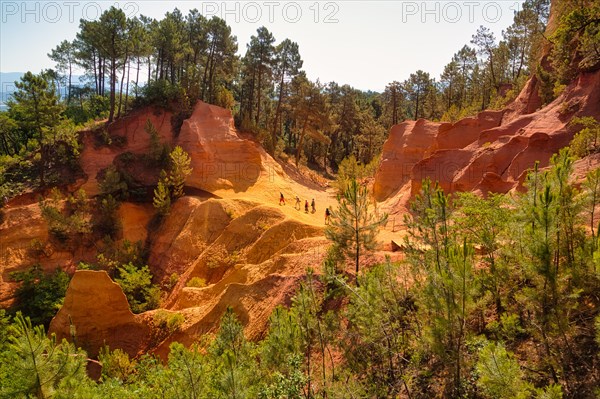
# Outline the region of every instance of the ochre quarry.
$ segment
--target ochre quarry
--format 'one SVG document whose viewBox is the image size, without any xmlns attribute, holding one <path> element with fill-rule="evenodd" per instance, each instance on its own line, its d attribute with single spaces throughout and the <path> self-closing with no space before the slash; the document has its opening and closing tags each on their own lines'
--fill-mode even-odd
<svg viewBox="0 0 600 399">
<path fill-rule="evenodd" d="M 199 101 L 178 129 L 173 129 L 173 112 L 151 107 L 137 110 L 107 127 L 107 134 L 122 145 L 99 146 L 94 132 L 82 132 L 83 151 L 81 158 L 83 177 L 66 190 L 72 192 L 81 186 L 91 199 L 100 192 L 98 184 L 108 166 L 124 167 L 151 191 L 158 178 L 158 170 L 124 162 L 124 157 L 139 157 L 150 151 L 150 137 L 144 130 L 148 119 L 155 126 L 162 144 L 172 147 L 179 145 L 190 155 L 193 172 L 186 182 L 186 195 L 173 203 L 170 213 L 158 225 L 152 222 L 156 212 L 150 203 L 122 202 L 119 212 L 122 227 L 118 241 L 142 242 L 148 253 L 148 264 L 156 283 L 163 288 L 161 309 L 133 315 L 123 293 L 104 271 L 76 271 L 79 261 L 94 262 L 100 242 L 77 246 L 59 246 L 50 238 L 35 195 L 23 195 L 8 203 L 0 230 L 1 263 L 0 268 L 0 304 L 10 306 L 16 286 L 9 274 L 38 263 L 48 272 L 60 267 L 74 274 L 63 306 L 52 322 L 49 330 L 69 339 L 75 331 L 76 341 L 94 357 L 103 345 L 123 349 L 132 356 L 149 351 L 166 357 L 170 342 L 193 343 L 204 334 L 214 332 L 226 307 L 232 307 L 244 325 L 248 338 L 260 338 L 267 328 L 269 316 L 276 306 L 289 303 L 309 267 L 319 271 L 327 249 L 322 213 L 325 207 L 335 205 L 334 191 L 297 174 L 288 173 L 290 168 L 276 161 L 256 142 L 237 131 L 230 111 Z M 453 123 L 441 123 L 422 120 L 404 122 L 391 128 L 374 181 L 373 190 L 379 208 L 396 216 L 404 214 L 408 203 L 418 192 L 425 177 L 437 182 L 447 191 L 472 191 L 484 195 L 490 192 L 504 193 L 520 188 L 527 171 L 539 160 L 541 168 L 547 166 L 551 155 L 569 143 L 574 133 L 568 122 L 575 116 L 597 116 L 600 97 L 600 72 L 584 73 L 551 104 L 540 109 L 535 78 L 529 81 L 515 101 L 502 111 L 486 111 Z M 184 322 L 174 333 L 164 333 L 156 321 L 157 312 L 182 314 Z M 315 199 L 317 206 L 316 214 L 296 210 L 293 206 L 296 195 L 303 201 Z M 600 163 L 599 157 L 589 157 L 575 163 L 575 174 L 583 176 L 590 167 Z M 379 237 L 385 244 L 398 237 L 399 232 L 386 226 Z M 280 192 L 287 198 L 287 205 L 278 205 Z"/>
<path fill-rule="evenodd" d="M 385 203 L 385 207 L 393 212 L 403 211 L 411 198 L 420 191 L 422 180 L 427 178 L 438 183 L 446 192 L 473 191 L 484 195 L 489 192 L 504 193 L 520 188 L 528 171 L 539 161 L 539 167 L 547 167 L 551 156 L 570 143 L 576 130 L 568 126 L 572 118 L 582 116 L 599 116 L 600 90 L 600 71 L 583 73 L 551 103 L 540 109 L 535 76 L 527 83 L 515 101 L 502 111 L 483 111 L 473 118 L 462 119 L 454 123 L 435 123 L 424 120 L 407 121 L 393 127 L 383 149 L 382 160 L 375 176 L 374 193 L 377 200 Z"/>
<path fill-rule="evenodd" d="M 50 331 L 68 339 L 75 332 L 76 341 L 94 357 L 103 345 L 122 349 L 133 356 L 153 349 L 162 355 L 168 354 L 168 344 L 174 340 L 189 343 L 216 329 L 220 318 L 228 306 L 233 307 L 244 323 L 248 337 L 258 337 L 265 331 L 270 314 L 277 305 L 289 302 L 309 266 L 319 271 L 328 243 L 323 234 L 323 214 L 325 206 L 332 206 L 335 202 L 330 190 L 315 183 L 309 188 L 289 177 L 282 166 L 268 155 L 255 141 L 245 138 L 235 129 L 230 111 L 199 101 L 177 132 L 172 128 L 172 112 L 153 107 L 140 109 L 106 127 L 106 135 L 120 145 L 98 145 L 97 132 L 82 132 L 83 149 L 80 162 L 85 176 L 63 191 L 70 192 L 82 187 L 91 199 L 99 193 L 99 182 L 109 166 L 124 168 L 151 191 L 159 173 L 141 162 L 127 162 L 123 160 L 140 158 L 150 150 L 150 136 L 145 130 L 148 119 L 157 130 L 161 143 L 173 147 L 179 145 L 190 155 L 193 172 L 186 182 L 186 196 L 175 201 L 169 214 L 158 226 L 151 223 L 156 212 L 150 203 L 123 202 L 118 211 L 121 227 L 118 243 L 140 241 L 148 252 L 148 264 L 155 280 L 163 289 L 162 311 L 182 313 L 185 320 L 182 326 L 171 336 L 162 332 L 155 321 L 157 310 L 135 315 L 131 312 L 121 288 L 103 271 L 76 270 L 79 262 L 95 263 L 98 248 L 102 247 L 101 240 L 78 245 L 58 243 L 51 237 L 35 195 L 22 196 L 8 203 L 0 230 L 0 245 L 3 249 L 0 286 L 0 302 L 9 307 L 17 284 L 11 281 L 10 274 L 39 262 L 47 272 L 59 267 L 74 274 L 63 306 L 51 323 Z M 293 205 L 294 196 L 310 201 L 315 198 L 319 212 L 314 214 L 296 210 Z M 285 206 L 278 206 L 280 192 L 289 199 Z M 203 283 L 190 286 L 191 278 Z"/>
</svg>

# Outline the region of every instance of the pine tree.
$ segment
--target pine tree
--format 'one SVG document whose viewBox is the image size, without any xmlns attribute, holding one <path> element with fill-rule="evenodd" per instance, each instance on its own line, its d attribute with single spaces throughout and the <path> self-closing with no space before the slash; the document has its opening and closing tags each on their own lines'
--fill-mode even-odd
<svg viewBox="0 0 600 399">
<path fill-rule="evenodd" d="M 503 344 L 499 343 L 488 343 L 479 351 L 479 360 L 476 366 L 478 377 L 477 385 L 491 398 L 500 399 L 523 399 L 531 397 L 531 393 L 529 392 L 532 388 L 523 378 L 523 373 L 517 361 L 511 353 L 507 351 Z"/>
<path fill-rule="evenodd" d="M 479 49 L 476 51 L 484 57 L 484 61 L 490 72 L 491 83 L 494 88 L 498 88 L 498 72 L 495 68 L 495 62 L 494 57 L 496 54 L 496 50 L 498 46 L 495 41 L 496 41 L 494 34 L 488 27 L 480 26 L 477 31 L 472 37 L 471 43 L 475 45 Z"/>
<path fill-rule="evenodd" d="M 426 100 L 433 88 L 433 80 L 431 79 L 429 73 L 419 70 L 410 75 L 408 79 L 404 83 L 404 88 L 407 94 L 414 104 L 412 108 L 412 116 L 414 120 L 425 117 L 425 109 L 424 105 Z"/>
<path fill-rule="evenodd" d="M 397 81 L 393 81 L 386 86 L 383 95 L 385 115 L 387 124 L 386 127 L 390 127 L 399 123 L 403 118 L 403 106 L 405 94 L 401 83 Z"/>
<path fill-rule="evenodd" d="M 297 75 L 303 63 L 299 53 L 298 44 L 286 38 L 282 43 L 277 46 L 275 53 L 276 55 L 274 73 L 274 78 L 278 81 L 279 89 L 279 93 L 277 97 L 277 105 L 275 109 L 275 114 L 273 124 L 271 147 L 275 149 L 281 125 L 281 119 L 282 107 L 286 93 L 287 82 Z"/>
<path fill-rule="evenodd" d="M 376 237 L 379 227 L 386 223 L 388 215 L 374 216 L 371 206 L 371 200 L 366 187 L 361 185 L 354 178 L 348 184 L 346 189 L 343 194 L 338 196 L 338 209 L 332 211 L 331 219 L 331 223 L 325 231 L 326 236 L 337 245 L 339 246 L 340 250 L 348 256 L 353 256 L 355 265 L 356 278 L 358 278 L 360 258 L 363 251 L 373 250 L 376 245 Z"/>
<path fill-rule="evenodd" d="M 72 73 L 75 62 L 75 48 L 73 43 L 66 40 L 64 40 L 54 49 L 48 55 L 50 59 L 56 62 L 56 68 L 58 72 L 68 73 L 67 82 L 67 104 L 70 103 L 72 95 Z"/>
<path fill-rule="evenodd" d="M 34 397 L 38 399 L 51 398 L 57 390 L 61 389 L 66 393 L 79 382 L 85 378 L 85 372 L 86 356 L 64 340 L 58 344 L 54 335 L 47 336 L 43 326 L 33 327 L 30 320 L 18 313 L 14 320 L 14 330 L 1 368 L 7 368 L 11 378 L 5 379 L 0 387 L 0 397 Z"/>
<path fill-rule="evenodd" d="M 221 397 L 237 399 L 256 397 L 253 392 L 257 375 L 254 371 L 257 366 L 252 356 L 253 346 L 244 336 L 244 330 L 232 308 L 228 307 L 222 318 L 219 332 L 209 349 L 211 360 L 216 363 L 210 366 L 214 373 L 214 387 Z"/>
<path fill-rule="evenodd" d="M 479 248 L 483 254 L 483 259 L 488 268 L 482 274 L 482 285 L 493 297 L 498 321 L 504 309 L 502 297 L 502 288 L 507 287 L 509 270 L 500 253 L 501 241 L 506 236 L 507 223 L 509 219 L 509 213 L 504 196 L 496 194 L 489 194 L 487 198 L 481 198 L 471 193 L 460 193 L 456 201 L 457 213 L 455 219 L 462 235 Z"/>
<path fill-rule="evenodd" d="M 586 179 L 583 184 L 589 216 L 589 222 L 592 239 L 592 252 L 596 250 L 596 239 L 599 232 L 595 230 L 596 226 L 595 212 L 597 204 L 600 202 L 600 167 L 591 171 L 586 175 Z"/>
<path fill-rule="evenodd" d="M 153 124 L 150 119 L 147 119 L 144 129 L 149 136 L 150 143 L 150 147 L 149 156 L 151 161 L 155 163 L 159 163 L 163 155 L 163 147 L 160 142 L 160 138 L 157 130 Z"/>
<path fill-rule="evenodd" d="M 163 384 L 168 388 L 170 394 L 166 397 L 177 397 L 198 398 L 205 397 L 201 395 L 206 389 L 209 372 L 207 368 L 206 360 L 201 354 L 196 346 L 189 348 L 185 348 L 182 344 L 174 342 L 170 347 L 168 366 Z"/>
<path fill-rule="evenodd" d="M 231 29 L 223 19 L 213 16 L 207 23 L 205 28 L 207 33 L 208 46 L 206 50 L 204 71 L 202 81 L 202 90 L 201 97 L 203 100 L 213 104 L 218 100 L 217 95 L 229 92 L 230 83 L 235 75 L 238 60 L 236 54 L 238 49 L 237 38 L 231 34 Z M 217 105 L 225 106 L 221 103 Z"/>
<path fill-rule="evenodd" d="M 598 152 L 600 144 L 600 123 L 592 117 L 578 117 L 571 120 L 570 125 L 574 127 L 580 127 L 579 132 L 574 137 L 570 144 L 571 150 L 575 156 L 582 157 Z"/>
<path fill-rule="evenodd" d="M 348 320 L 348 327 L 344 330 L 345 336 L 341 343 L 347 366 L 358 379 L 366 381 L 365 387 L 371 393 L 366 397 L 398 397 L 403 389 L 411 396 L 405 376 L 411 354 L 411 342 L 416 333 L 413 329 L 415 312 L 410 307 L 412 300 L 406 279 L 401 273 L 402 268 L 390 262 L 389 257 L 385 263 L 374 267 L 361 277 L 360 287 L 354 289 L 347 287 L 350 291 L 350 300 L 343 318 Z"/>
<path fill-rule="evenodd" d="M 517 203 L 519 211 L 517 215 L 523 226 L 523 243 L 519 251 L 515 256 L 517 261 L 523 264 L 524 277 L 528 282 L 518 297 L 519 304 L 531 314 L 529 329 L 532 335 L 541 342 L 539 346 L 544 365 L 554 383 L 558 384 L 562 378 L 570 378 L 568 369 L 562 359 L 573 356 L 572 335 L 573 325 L 570 319 L 571 312 L 577 305 L 581 290 L 577 288 L 589 282 L 582 264 L 581 254 L 585 253 L 585 244 L 583 238 L 580 201 L 576 200 L 577 189 L 568 181 L 573 168 L 573 160 L 570 156 L 568 149 L 563 149 L 551 158 L 551 169 L 543 172 L 537 172 L 537 166 L 527 179 L 528 193 L 522 196 Z M 562 341 L 557 345 L 557 338 Z"/>
<path fill-rule="evenodd" d="M 15 85 L 17 89 L 12 95 L 12 99 L 8 101 L 9 114 L 16 122 L 19 129 L 25 138 L 24 143 L 29 139 L 36 139 L 39 146 L 39 170 L 40 184 L 45 186 L 45 179 L 52 151 L 56 150 L 57 139 L 64 134 L 60 132 L 61 121 L 60 117 L 64 108 L 59 102 L 55 86 L 44 73 L 37 75 L 27 72 Z M 66 143 L 71 144 L 72 138 L 67 138 Z"/>
<path fill-rule="evenodd" d="M 168 180 L 171 188 L 172 197 L 176 199 L 184 195 L 183 191 L 186 178 L 190 176 L 193 170 L 190 165 L 191 164 L 191 160 L 189 156 L 180 146 L 176 146 L 174 150 L 170 153 L 171 167 Z"/>
<path fill-rule="evenodd" d="M 272 85 L 275 47 L 274 46 L 275 39 L 273 35 L 266 27 L 263 26 L 257 29 L 257 35 L 250 38 L 250 42 L 247 46 L 247 51 L 244 59 L 248 67 L 246 72 L 251 79 L 250 83 L 251 87 L 250 95 L 249 114 L 250 118 L 254 117 L 254 125 L 261 128 L 263 125 L 261 118 L 262 111 L 264 107 L 266 90 L 270 89 Z"/>
<path fill-rule="evenodd" d="M 152 283 L 152 275 L 147 265 L 139 267 L 131 263 L 127 263 L 117 268 L 117 275 L 115 278 L 115 282 L 120 285 L 130 305 L 132 312 L 139 313 L 157 308 L 160 301 L 160 291 L 158 287 Z"/>
<path fill-rule="evenodd" d="M 164 171 L 160 174 L 162 175 L 154 192 L 153 205 L 156 208 L 159 215 L 164 216 L 168 215 L 170 210 L 171 202 L 171 196 L 170 192 L 169 187 L 166 181 L 167 179 Z"/>
<path fill-rule="evenodd" d="M 409 229 L 409 234 L 406 239 L 407 259 L 413 270 L 415 285 L 421 306 L 419 306 L 425 326 L 426 338 L 430 341 L 434 353 L 442 359 L 450 370 L 448 387 L 452 391 L 445 394 L 460 396 L 463 376 L 463 355 L 468 332 L 466 323 L 473 306 L 474 293 L 476 284 L 473 275 L 474 249 L 465 238 L 461 239 L 453 228 L 453 210 L 448 198 L 437 184 L 433 184 L 427 179 L 423 182 L 421 191 L 411 206 L 411 216 L 406 216 L 405 222 Z"/>
<path fill-rule="evenodd" d="M 297 167 L 301 159 L 306 138 L 309 137 L 316 142 L 327 144 L 331 141 L 323 132 L 324 128 L 330 125 L 326 99 L 322 92 L 323 88 L 319 82 L 314 83 L 308 80 L 305 74 L 301 73 L 292 80 L 292 95 L 290 99 L 290 104 L 293 109 L 293 117 L 295 121 L 297 132 L 297 139 L 295 161 Z"/>
</svg>

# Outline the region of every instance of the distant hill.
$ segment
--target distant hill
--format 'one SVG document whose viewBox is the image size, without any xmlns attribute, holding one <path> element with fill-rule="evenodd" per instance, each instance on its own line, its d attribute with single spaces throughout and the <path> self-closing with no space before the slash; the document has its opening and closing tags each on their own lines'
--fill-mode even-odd
<svg viewBox="0 0 600 399">
<path fill-rule="evenodd" d="M 14 83 L 19 80 L 24 74 L 24 72 L 0 72 L 0 111 L 4 111 L 8 108 L 6 106 L 6 102 L 10 97 L 10 95 L 14 92 L 16 88 Z M 72 80 L 73 85 L 80 85 L 80 79 L 83 75 L 73 75 Z M 60 86 L 61 96 L 66 95 L 66 87 Z"/>
<path fill-rule="evenodd" d="M 21 72 L 0 72 L 0 111 L 6 111 L 6 106 L 5 104 L 9 97 L 15 89 L 14 82 L 20 79 L 20 77 L 25 73 Z"/>
</svg>

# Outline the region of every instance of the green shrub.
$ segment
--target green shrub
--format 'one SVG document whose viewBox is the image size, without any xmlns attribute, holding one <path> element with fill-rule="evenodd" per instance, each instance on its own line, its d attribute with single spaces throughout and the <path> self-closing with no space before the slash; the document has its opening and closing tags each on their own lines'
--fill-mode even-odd
<svg viewBox="0 0 600 399">
<path fill-rule="evenodd" d="M 106 381 L 110 379 L 117 379 L 121 381 L 126 381 L 134 374 L 136 362 L 131 360 L 128 354 L 120 349 L 110 350 L 109 346 L 105 346 L 100 349 L 98 356 L 99 363 L 100 363 L 102 367 L 101 376 L 102 380 Z"/>
<path fill-rule="evenodd" d="M 573 154 L 579 157 L 583 157 L 596 152 L 600 149 L 600 123 L 592 117 L 583 117 L 579 118 L 573 118 L 570 125 L 574 126 L 581 127 L 580 131 L 575 136 L 571 142 L 570 146 Z"/>
<path fill-rule="evenodd" d="M 133 313 L 139 313 L 157 308 L 160 301 L 160 291 L 158 287 L 152 284 L 152 275 L 147 265 L 139 268 L 130 263 L 117 268 L 117 276 L 115 280 L 121 287 L 127 298 Z"/>
<path fill-rule="evenodd" d="M 77 266 L 77 270 L 98 270 L 98 269 L 97 265 L 88 263 L 86 262 L 80 261 Z"/>
<path fill-rule="evenodd" d="M 169 277 L 169 278 L 166 284 L 165 283 L 167 290 L 170 290 L 175 287 L 179 280 L 179 275 L 176 273 L 172 273 Z"/>
<path fill-rule="evenodd" d="M 215 104 L 226 109 L 233 110 L 236 102 L 232 92 L 223 86 L 219 86 L 216 91 Z"/>
<path fill-rule="evenodd" d="M 127 199 L 128 195 L 128 188 L 127 183 L 123 180 L 121 175 L 113 164 L 108 167 L 104 171 L 103 176 L 99 183 L 100 192 L 102 196 L 111 195 L 116 199 L 121 200 Z"/>
<path fill-rule="evenodd" d="M 379 157 L 375 157 L 372 161 L 367 164 L 363 164 L 357 161 L 353 154 L 341 161 L 339 166 L 338 173 L 334 186 L 338 189 L 339 192 L 343 192 L 351 180 L 356 180 L 360 182 L 364 181 L 366 178 L 374 176 L 376 170 L 379 164 Z"/>
<path fill-rule="evenodd" d="M 112 139 L 108 131 L 105 127 L 101 127 L 95 131 L 96 142 L 97 146 L 108 146 L 112 145 Z"/>
<path fill-rule="evenodd" d="M 63 243 L 70 240 L 83 238 L 92 232 L 92 225 L 91 221 L 92 217 L 89 207 L 87 195 L 83 189 L 78 190 L 75 194 L 68 196 L 64 203 L 62 195 L 58 189 L 54 188 L 49 197 L 45 200 L 40 201 L 39 205 L 43 216 L 47 223 L 50 234 Z"/>
<path fill-rule="evenodd" d="M 206 280 L 202 278 L 198 277 L 193 277 L 187 282 L 186 287 L 202 288 L 206 286 Z"/>
<path fill-rule="evenodd" d="M 150 164 L 159 165 L 165 165 L 167 161 L 168 157 L 168 145 L 163 145 L 160 141 L 160 137 L 156 128 L 152 123 L 150 119 L 147 119 L 146 124 L 144 128 L 145 132 L 149 135 L 150 145 L 149 151 L 146 155 L 146 158 Z"/>
<path fill-rule="evenodd" d="M 543 388 L 536 389 L 536 399 L 562 399 L 563 397 L 562 387 L 557 384 L 553 384 Z"/>
<path fill-rule="evenodd" d="M 39 258 L 46 255 L 46 244 L 38 239 L 36 238 L 35 238 L 31 240 L 29 247 L 31 253 L 33 257 L 38 258 Z"/>
<path fill-rule="evenodd" d="M 180 313 L 167 311 L 162 309 L 156 312 L 153 319 L 154 324 L 160 328 L 167 329 L 170 334 L 179 330 L 185 321 L 185 317 Z"/>
<path fill-rule="evenodd" d="M 528 398 L 531 387 L 527 382 L 523 380 L 523 374 L 517 361 L 511 353 L 500 343 L 489 343 L 480 350 L 479 357 L 476 367 L 478 378 L 477 384 L 481 390 L 487 394 L 490 398 L 501 399 L 509 399 Z"/>
<path fill-rule="evenodd" d="M 170 190 L 168 185 L 162 177 L 154 191 L 153 205 L 157 211 L 160 216 L 165 216 L 169 214 L 171 205 L 171 197 Z"/>
<path fill-rule="evenodd" d="M 4 199 L 9 200 L 24 191 L 28 186 L 32 186 L 32 182 L 36 180 L 38 171 L 31 159 L 22 159 L 21 154 L 12 156 L 8 155 L 0 155 L 0 208 L 4 207 Z"/>
<path fill-rule="evenodd" d="M 179 101 L 179 100 L 183 94 L 182 88 L 177 84 L 173 84 L 166 79 L 152 81 L 142 88 L 142 94 L 135 106 L 156 105 L 168 109 L 170 109 L 173 102 Z"/>
<path fill-rule="evenodd" d="M 225 212 L 228 217 L 232 220 L 236 218 L 237 216 L 233 209 L 225 209 Z"/>
<path fill-rule="evenodd" d="M 597 344 L 600 345 L 600 315 L 598 315 L 595 320 L 595 328 L 596 332 L 595 337 Z"/>
<path fill-rule="evenodd" d="M 96 228 L 102 236 L 109 235 L 107 236 L 113 237 L 121 230 L 121 222 L 117 214 L 118 209 L 120 205 L 118 201 L 111 195 L 109 195 L 104 198 L 98 197 L 98 210 L 96 219 L 94 224 Z"/>
<path fill-rule="evenodd" d="M 127 138 L 128 137 L 124 136 L 115 135 L 111 137 L 113 145 L 119 148 L 123 148 L 124 147 L 127 145 Z"/>
<path fill-rule="evenodd" d="M 501 330 L 504 338 L 509 341 L 514 341 L 519 335 L 524 333 L 524 329 L 522 328 L 520 323 L 519 316 L 515 314 L 504 314 L 500 317 L 502 326 Z"/>
<path fill-rule="evenodd" d="M 25 271 L 11 273 L 11 278 L 15 281 L 21 283 L 15 293 L 16 303 L 14 309 L 21 312 L 26 316 L 30 317 L 33 323 L 37 325 L 41 324 L 48 326 L 51 320 L 62 305 L 70 279 L 69 274 L 57 268 L 54 273 L 48 274 L 44 273 L 40 265 L 38 264 Z"/>
<path fill-rule="evenodd" d="M 139 268 L 143 267 L 145 262 L 144 260 L 146 256 L 143 249 L 143 245 L 141 241 L 133 243 L 126 239 L 119 245 L 113 241 L 113 240 L 110 236 L 106 236 L 103 240 L 103 246 L 97 256 L 98 264 L 100 269 L 108 271 L 111 276 L 115 273 L 116 269 L 121 265 L 130 263 Z"/>
</svg>

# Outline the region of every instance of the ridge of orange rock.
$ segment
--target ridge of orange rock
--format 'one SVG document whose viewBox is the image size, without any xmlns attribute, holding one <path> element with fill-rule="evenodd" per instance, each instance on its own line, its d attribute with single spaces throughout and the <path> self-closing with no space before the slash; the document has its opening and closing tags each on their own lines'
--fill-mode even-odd
<svg viewBox="0 0 600 399">
<path fill-rule="evenodd" d="M 520 188 L 528 171 L 538 160 L 541 168 L 548 166 L 552 155 L 570 143 L 575 131 L 569 127 L 569 122 L 576 116 L 600 116 L 600 71 L 582 74 L 553 102 L 541 108 L 535 76 L 528 82 L 519 95 L 511 104 L 501 111 L 484 111 L 473 117 L 460 120 L 453 124 L 425 121 L 406 121 L 391 128 L 388 140 L 384 143 L 382 159 L 376 174 L 374 184 L 374 194 L 377 200 L 385 203 L 392 212 L 404 210 L 411 198 L 420 191 L 422 180 L 427 178 L 438 183 L 446 192 L 473 191 L 484 195 L 489 192 L 504 193 Z"/>
<path fill-rule="evenodd" d="M 125 295 L 119 285 L 112 281 L 105 271 L 80 270 L 75 272 L 67 290 L 63 305 L 50 324 L 49 333 L 55 333 L 58 339 L 72 339 L 86 350 L 90 357 L 96 356 L 101 348 L 106 345 L 112 348 L 120 348 L 133 357 L 148 344 L 150 329 L 140 318 L 132 313 Z"/>
<path fill-rule="evenodd" d="M 248 338 L 260 337 L 267 327 L 270 313 L 277 305 L 288 303 L 309 266 L 317 269 L 325 255 L 328 242 L 323 235 L 322 209 L 336 202 L 329 191 L 302 184 L 294 179 L 254 141 L 245 138 L 235 129 L 230 111 L 198 101 L 189 119 L 184 120 L 178 135 L 173 133 L 170 112 L 153 108 L 141 109 L 109 126 L 109 134 L 125 137 L 123 147 L 96 147 L 92 133 L 85 134 L 81 164 L 88 178 L 80 183 L 90 195 L 98 194 L 98 180 L 103 170 L 128 151 L 138 156 L 149 151 L 150 141 L 144 127 L 148 118 L 155 125 L 162 142 L 172 147 L 179 145 L 189 153 L 194 171 L 186 183 L 189 195 L 175 201 L 170 212 L 156 231 L 148 226 L 155 209 L 149 204 L 123 203 L 119 212 L 123 226 L 121 239 L 140 240 L 146 243 L 149 254 L 148 263 L 157 283 L 166 286 L 174 273 L 178 277 L 161 306 L 165 311 L 182 313 L 185 321 L 175 333 L 167 336 L 154 325 L 155 311 L 132 315 L 122 290 L 104 272 L 74 271 L 79 260 L 94 262 L 94 248 L 70 250 L 51 245 L 45 223 L 35 200 L 23 200 L 8 207 L 0 231 L 0 248 L 4 248 L 0 265 L 0 302 L 9 304 L 15 284 L 10 282 L 9 273 L 39 262 L 48 271 L 59 266 L 74 273 L 64 304 L 52 322 L 50 330 L 62 338 L 71 338 L 74 326 L 76 342 L 94 356 L 103 345 L 122 349 L 133 356 L 149 350 L 166 357 L 169 344 L 175 340 L 190 344 L 206 333 L 214 331 L 222 314 L 231 305 L 244 323 Z M 421 120 L 404 122 L 391 128 L 374 182 L 374 192 L 384 210 L 393 213 L 405 212 L 409 200 L 419 191 L 422 178 L 437 180 L 446 191 L 505 192 L 516 189 L 535 160 L 546 166 L 552 154 L 567 144 L 574 134 L 567 125 L 574 116 L 598 116 L 600 100 L 600 72 L 581 75 L 556 101 L 540 109 L 535 79 L 531 80 L 512 104 L 502 111 L 485 111 L 452 124 Z M 318 213 L 310 214 L 295 210 L 292 204 L 277 207 L 280 191 L 290 202 L 298 194 L 302 202 L 316 198 Z M 140 168 L 135 177 L 149 185 L 156 183 L 157 171 Z M 600 164 L 598 156 L 575 163 L 577 173 L 582 176 L 591 166 Z M 30 253 L 33 238 L 47 243 L 43 254 L 34 260 Z M 188 286 L 192 277 L 204 282 L 204 286 Z"/>
</svg>

